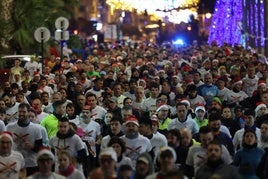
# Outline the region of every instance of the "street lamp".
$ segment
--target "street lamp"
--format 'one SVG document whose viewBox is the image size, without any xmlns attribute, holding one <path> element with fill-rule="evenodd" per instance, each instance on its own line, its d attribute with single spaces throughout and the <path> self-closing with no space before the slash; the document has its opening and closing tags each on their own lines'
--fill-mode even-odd
<svg viewBox="0 0 268 179">
<path fill-rule="evenodd" d="M 212 14 L 210 13 L 206 13 L 205 16 L 208 20 L 209 19 L 212 17 Z"/>
</svg>

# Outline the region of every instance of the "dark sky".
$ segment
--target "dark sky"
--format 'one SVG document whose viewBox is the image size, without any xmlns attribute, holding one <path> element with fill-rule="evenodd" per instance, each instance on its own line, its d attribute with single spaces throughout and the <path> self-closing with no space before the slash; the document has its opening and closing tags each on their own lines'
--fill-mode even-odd
<svg viewBox="0 0 268 179">
<path fill-rule="evenodd" d="M 216 0 L 200 0 L 199 3 L 199 13 L 209 12 L 213 12 L 214 10 L 214 5 L 215 7 Z"/>
</svg>

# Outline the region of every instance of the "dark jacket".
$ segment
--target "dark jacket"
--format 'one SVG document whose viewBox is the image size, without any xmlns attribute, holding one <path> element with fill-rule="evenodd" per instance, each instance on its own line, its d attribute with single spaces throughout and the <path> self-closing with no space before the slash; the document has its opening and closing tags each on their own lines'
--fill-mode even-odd
<svg viewBox="0 0 268 179">
<path fill-rule="evenodd" d="M 222 160 L 220 163 L 212 165 L 208 163 L 207 163 L 198 170 L 195 176 L 195 179 L 207 179 L 218 176 L 219 178 L 224 179 L 239 179 L 241 178 L 239 174 L 238 170 L 235 166 L 223 164 L 225 163 Z"/>
</svg>

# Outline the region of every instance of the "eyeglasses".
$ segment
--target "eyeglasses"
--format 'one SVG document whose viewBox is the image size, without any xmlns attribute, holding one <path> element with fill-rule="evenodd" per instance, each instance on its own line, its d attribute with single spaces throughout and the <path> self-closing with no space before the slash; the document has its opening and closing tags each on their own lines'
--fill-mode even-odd
<svg viewBox="0 0 268 179">
<path fill-rule="evenodd" d="M 105 164 L 103 163 L 107 163 L 106 162 L 110 164 L 113 160 L 112 158 L 100 158 L 100 163 Z"/>
</svg>

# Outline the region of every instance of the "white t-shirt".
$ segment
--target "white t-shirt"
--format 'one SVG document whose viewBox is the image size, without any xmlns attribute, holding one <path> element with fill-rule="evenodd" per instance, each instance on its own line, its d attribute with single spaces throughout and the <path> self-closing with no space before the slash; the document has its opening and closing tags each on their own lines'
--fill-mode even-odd
<svg viewBox="0 0 268 179">
<path fill-rule="evenodd" d="M 156 105 L 156 98 L 148 97 L 150 98 L 146 98 L 143 103 L 142 109 L 143 111 L 148 112 L 149 111 L 151 106 L 154 105 Z"/>
<path fill-rule="evenodd" d="M 32 124 L 34 124 L 40 128 L 42 135 L 42 142 L 43 146 L 49 146 L 49 140 L 47 132 L 45 127 L 41 126 L 40 124 L 34 123 Z"/>
<path fill-rule="evenodd" d="M 108 147 L 108 144 L 111 138 L 111 136 L 110 135 L 106 135 L 106 136 L 102 138 L 101 143 L 101 150 Z"/>
<path fill-rule="evenodd" d="M 181 130 L 185 128 L 188 128 L 192 133 L 193 134 L 198 133 L 199 129 L 197 123 L 192 119 L 188 117 L 187 116 L 187 120 L 183 122 L 181 122 L 177 119 L 179 118 L 172 119 L 168 126 L 168 130 L 175 129 Z"/>
<path fill-rule="evenodd" d="M 94 90 L 94 88 L 89 89 L 91 90 L 86 91 L 85 97 L 88 93 L 92 93 L 96 95 L 99 102 L 100 97 L 102 96 L 102 92 L 104 92 L 104 90 L 102 90 L 102 89 L 98 91 Z"/>
<path fill-rule="evenodd" d="M 6 113 L 8 117 L 9 118 L 11 119 L 7 122 L 9 123 L 17 121 L 18 117 L 18 108 L 19 104 L 18 102 L 14 102 L 16 103 L 11 107 L 6 110 Z"/>
<path fill-rule="evenodd" d="M 152 146 L 151 143 L 148 138 L 145 137 L 139 134 L 137 138 L 133 139 L 130 139 L 125 136 L 126 135 L 122 136 L 122 139 L 125 141 L 126 145 L 126 153 L 125 151 L 126 156 L 130 158 L 132 162 L 132 167 L 135 168 L 136 166 L 136 160 L 141 153 L 146 152 L 150 152 L 152 150 Z"/>
<path fill-rule="evenodd" d="M 257 90 L 258 84 L 259 77 L 258 79 L 257 75 L 254 75 L 256 76 L 252 79 L 247 76 L 242 79 L 243 83 L 243 91 L 250 97 L 252 97 L 254 91 Z"/>
<path fill-rule="evenodd" d="M 27 141 L 31 143 L 33 145 L 35 145 L 35 141 L 43 139 L 42 138 L 41 128 L 39 127 L 35 124 L 31 122 L 30 123 L 28 126 L 24 127 L 19 126 L 16 121 L 7 125 L 7 131 L 9 131 L 13 133 L 14 143 L 14 150 L 21 152 L 25 160 L 25 166 L 28 167 L 36 167 L 37 165 L 36 153 L 30 149 L 26 149 L 23 144 Z"/>
<path fill-rule="evenodd" d="M 24 67 L 25 69 L 29 70 L 31 76 L 33 76 L 35 71 L 36 73 L 38 68 L 39 70 L 39 66 L 37 62 L 35 61 L 29 61 L 28 63 L 27 61 Z"/>
<path fill-rule="evenodd" d="M 77 116 L 73 119 L 70 119 L 69 117 L 69 122 L 71 122 L 77 125 L 79 125 L 80 121 L 80 119 L 79 115 L 75 115 Z"/>
<path fill-rule="evenodd" d="M 93 109 L 92 110 L 93 119 L 100 119 L 104 120 L 105 116 L 107 112 L 107 110 L 100 106 L 97 106 Z"/>
<path fill-rule="evenodd" d="M 4 122 L 1 120 L 0 121 L 0 133 L 4 131 L 6 131 L 6 127 Z"/>
<path fill-rule="evenodd" d="M 168 146 L 168 143 L 166 138 L 161 136 L 162 135 L 157 134 L 153 134 L 153 137 L 150 139 L 149 139 L 151 143 L 155 156 L 155 157 L 157 156 L 159 152 L 162 147 Z"/>
<path fill-rule="evenodd" d="M 72 174 L 66 177 L 69 179 L 85 179 L 85 177 L 83 173 L 77 169 L 75 168 Z"/>
<path fill-rule="evenodd" d="M 28 177 L 26 178 L 29 179 L 65 179 L 67 178 L 63 176 L 55 173 L 54 172 L 50 174 L 52 175 L 48 176 L 44 176 L 40 175 L 39 171 L 38 173 L 35 173 L 35 174 Z"/>
<path fill-rule="evenodd" d="M 142 102 L 136 102 L 135 99 L 132 103 L 133 110 L 134 109 L 140 111 L 141 111 L 143 106 L 144 100 L 140 101 Z"/>
<path fill-rule="evenodd" d="M 78 135 L 74 134 L 72 137 L 68 137 L 68 138 L 61 139 L 56 136 L 55 135 L 52 139 L 51 137 L 49 144 L 50 143 L 51 148 L 55 149 L 56 153 L 56 159 L 57 157 L 57 151 L 60 150 L 67 150 L 70 154 L 73 157 L 77 157 L 77 152 L 83 149 L 84 149 L 84 145 L 82 140 L 81 139 Z"/>
<path fill-rule="evenodd" d="M 205 101 L 204 97 L 203 97 L 199 95 L 198 94 L 195 98 L 191 99 L 189 97 L 187 98 L 190 103 L 190 107 L 194 110 L 197 106 L 205 106 L 206 105 L 206 101 Z"/>
<path fill-rule="evenodd" d="M 227 100 L 229 104 L 235 103 L 237 104 L 247 98 L 249 96 L 243 91 L 241 91 L 237 93 L 233 92 L 235 91 L 230 90 L 230 92 L 228 94 Z"/>
<path fill-rule="evenodd" d="M 239 146 L 241 149 L 242 145 L 242 142 L 245 129 L 243 128 L 239 130 L 235 133 L 235 134 L 233 138 L 233 144 L 236 151 Z M 259 128 L 258 129 L 257 127 L 255 132 L 257 137 L 257 139 L 259 142 L 261 138 L 261 133 Z"/>
<path fill-rule="evenodd" d="M 0 160 L 2 164 L 0 166 L 0 171 L 4 170 L 4 171 L 0 173 L 0 178 L 9 178 L 14 179 L 19 178 L 19 176 L 20 170 L 24 168 L 25 166 L 25 162 L 23 157 L 22 154 L 16 151 L 11 150 L 11 154 L 8 156 L 0 156 Z M 4 169 L 10 166 L 12 168 L 5 170 Z"/>
<path fill-rule="evenodd" d="M 40 124 L 43 118 L 44 118 L 49 115 L 49 114 L 45 112 L 41 112 L 40 114 L 37 114 L 36 119 L 37 117 L 36 121 Z"/>
<path fill-rule="evenodd" d="M 218 91 L 218 95 L 223 101 L 227 101 L 228 97 L 228 95 L 230 92 L 230 90 L 228 88 L 224 87 L 224 88 L 220 90 L 219 88 Z"/>
<path fill-rule="evenodd" d="M 186 164 L 193 167 L 195 172 L 196 173 L 199 169 L 199 168 L 205 164 L 207 160 L 207 156 L 206 151 L 207 149 L 200 146 L 202 145 L 199 144 L 197 145 L 193 145 L 195 146 L 190 147 L 186 160 Z M 225 164 L 229 164 L 228 165 L 232 163 L 232 159 L 227 149 L 223 144 L 222 147 L 222 158 Z"/>
<path fill-rule="evenodd" d="M 81 137 L 83 141 L 87 141 L 90 145 L 92 150 L 93 150 L 94 154 L 94 157 L 96 157 L 96 145 L 95 143 L 97 139 L 97 136 L 101 135 L 100 125 L 96 122 L 92 120 L 87 124 L 82 124 L 81 126 L 82 120 L 81 123 L 79 125 L 83 130 L 85 134 L 83 137 Z"/>
</svg>

